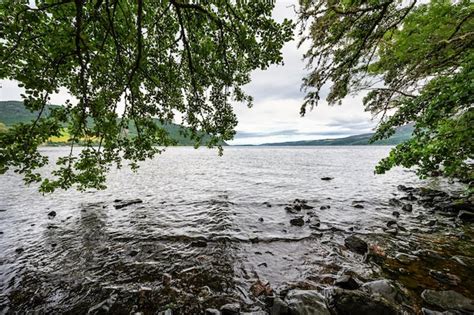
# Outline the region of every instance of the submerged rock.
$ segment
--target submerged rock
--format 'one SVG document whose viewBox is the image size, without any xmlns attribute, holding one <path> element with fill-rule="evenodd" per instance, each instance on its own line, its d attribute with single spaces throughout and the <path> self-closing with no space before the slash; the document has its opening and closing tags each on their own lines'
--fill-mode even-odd
<svg viewBox="0 0 474 315">
<path fill-rule="evenodd" d="M 344 244 L 349 250 L 358 254 L 364 255 L 368 250 L 368 244 L 364 241 L 361 239 L 353 235 L 348 237 L 344 240 Z"/>
<path fill-rule="evenodd" d="M 304 221 L 303 216 L 299 216 L 301 217 L 294 218 L 290 220 L 290 224 L 296 226 L 302 226 L 304 225 Z"/>
<path fill-rule="evenodd" d="M 395 315 L 399 314 L 397 308 L 379 295 L 372 295 L 367 292 L 365 292 L 358 290 L 346 290 L 337 288 L 332 290 L 328 293 L 328 306 L 335 314 L 342 315 L 350 314 L 351 315 Z"/>
<path fill-rule="evenodd" d="M 408 212 L 412 212 L 413 210 L 413 206 L 410 204 L 405 204 L 402 206 L 402 210 Z"/>
<path fill-rule="evenodd" d="M 392 215 L 398 218 L 400 216 L 400 212 L 396 211 L 394 211 L 393 210 Z"/>
<path fill-rule="evenodd" d="M 127 200 L 123 201 L 121 200 L 116 204 L 114 205 L 115 209 L 119 209 L 135 204 L 139 204 L 144 202 L 140 199 L 133 199 L 131 200 Z"/>
<path fill-rule="evenodd" d="M 328 181 L 334 179 L 333 177 L 322 177 L 321 180 L 326 181 Z"/>
<path fill-rule="evenodd" d="M 328 205 L 323 205 L 325 206 L 321 206 L 320 209 L 321 210 L 325 210 L 330 209 L 330 206 Z"/>
<path fill-rule="evenodd" d="M 288 314 L 309 315 L 313 314 L 324 315 L 331 315 L 326 305 L 324 297 L 316 290 L 290 290 L 285 299 L 286 304 L 288 308 Z M 286 314 L 284 313 L 272 313 L 273 314 Z"/>
<path fill-rule="evenodd" d="M 334 282 L 334 285 L 343 289 L 354 290 L 359 288 L 360 286 L 357 282 L 352 276 L 348 275 L 344 275 L 340 277 Z"/>
<path fill-rule="evenodd" d="M 57 215 L 55 211 L 52 211 L 48 213 L 48 217 L 50 218 L 53 218 Z"/>
<path fill-rule="evenodd" d="M 356 204 L 352 206 L 355 208 L 362 209 L 364 208 L 364 206 L 360 204 Z"/>
<path fill-rule="evenodd" d="M 205 315 L 219 315 L 222 313 L 218 310 L 213 308 L 209 308 L 205 310 Z"/>
<path fill-rule="evenodd" d="M 390 200 L 389 198 L 389 205 L 396 207 L 400 207 L 402 205 L 401 201 L 395 198 L 391 198 Z"/>
<path fill-rule="evenodd" d="M 467 312 L 474 312 L 474 301 L 453 290 L 445 291 L 441 291 L 429 290 L 427 289 L 422 292 L 421 296 L 423 300 L 427 303 L 431 305 L 436 306 L 445 310 L 455 310 Z"/>
</svg>

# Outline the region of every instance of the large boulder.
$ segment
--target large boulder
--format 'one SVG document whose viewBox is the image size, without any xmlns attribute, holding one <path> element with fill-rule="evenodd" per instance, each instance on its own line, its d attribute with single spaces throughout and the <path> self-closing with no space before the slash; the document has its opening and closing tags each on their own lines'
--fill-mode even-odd
<svg viewBox="0 0 474 315">
<path fill-rule="evenodd" d="M 288 309 L 288 314 L 293 315 L 310 315 L 314 314 L 323 315 L 331 315 L 326 305 L 324 297 L 318 291 L 314 290 L 293 290 L 289 291 L 285 299 Z"/>
<path fill-rule="evenodd" d="M 456 310 L 464 312 L 474 312 L 474 301 L 453 290 L 444 291 L 440 291 L 430 290 L 427 289 L 422 292 L 421 296 L 424 301 L 429 304 L 440 308 L 446 310 Z"/>
<path fill-rule="evenodd" d="M 395 306 L 379 295 L 372 295 L 367 292 L 356 290 L 347 290 L 336 288 L 326 292 L 328 300 L 328 306 L 334 314 L 341 315 L 398 315 L 400 313 Z"/>
</svg>

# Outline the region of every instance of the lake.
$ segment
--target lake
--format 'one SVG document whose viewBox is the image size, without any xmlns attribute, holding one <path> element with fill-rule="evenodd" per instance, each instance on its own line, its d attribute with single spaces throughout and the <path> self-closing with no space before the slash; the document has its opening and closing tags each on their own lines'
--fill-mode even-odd
<svg viewBox="0 0 474 315">
<path fill-rule="evenodd" d="M 264 309 L 262 298 L 257 298 L 253 292 L 256 282 L 268 283 L 274 291 L 290 286 L 323 289 L 343 273 L 355 274 L 361 282 L 381 278 L 395 279 L 404 286 L 415 310 L 419 310 L 421 290 L 425 288 L 452 288 L 446 284 L 428 280 L 421 282 L 433 269 L 448 270 L 463 279 L 456 289 L 472 299 L 474 286 L 471 265 L 457 263 L 453 256 L 473 257 L 472 228 L 456 224 L 452 217 L 430 212 L 414 201 L 411 213 L 402 211 L 398 219 L 393 216 L 396 207 L 388 203 L 390 199 L 404 196 L 398 185 L 457 189 L 442 182 L 418 180 L 414 172 L 398 168 L 384 175 L 373 175 L 376 162 L 388 154 L 390 146 L 359 146 L 355 147 L 226 147 L 221 158 L 216 150 L 173 147 L 153 160 L 142 163 L 136 174 L 127 169 L 112 170 L 108 179 L 108 189 L 103 191 L 62 191 L 42 197 L 34 187 L 24 187 L 21 178 L 11 172 L 0 177 L 0 279 L 2 312 L 87 313 L 108 304 L 112 313 L 142 312 L 146 314 L 171 309 L 177 314 L 191 314 L 209 307 L 218 308 L 225 303 L 239 302 L 245 310 Z M 344 249 L 344 238 L 356 235 L 384 252 L 384 258 L 429 249 L 441 254 L 440 259 L 421 254 L 416 264 L 402 267 L 367 262 L 365 257 Z M 52 159 L 67 154 L 68 148 L 42 148 Z M 405 231 L 395 235 L 386 232 L 388 222 L 395 219 Z M 295 199 L 303 200 L 314 209 L 290 211 Z M 133 198 L 143 201 L 119 209 L 115 207 Z M 304 223 L 295 225 L 289 221 L 301 215 Z M 403 267 L 408 273 L 390 272 Z"/>
</svg>

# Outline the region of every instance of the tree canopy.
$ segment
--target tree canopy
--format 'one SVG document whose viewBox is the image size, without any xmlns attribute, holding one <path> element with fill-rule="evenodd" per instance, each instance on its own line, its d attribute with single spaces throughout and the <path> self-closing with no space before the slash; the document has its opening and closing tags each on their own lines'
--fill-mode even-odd
<svg viewBox="0 0 474 315">
<path fill-rule="evenodd" d="M 0 133 L 3 133 L 7 131 L 7 127 L 2 123 L 0 123 Z"/>
<path fill-rule="evenodd" d="M 395 147 L 386 158 L 382 160 L 376 168 L 376 172 L 383 173 L 397 165 L 408 167 L 416 166 L 417 172 L 420 176 L 442 175 L 467 180 L 473 180 L 474 136 L 474 49 L 474 4 L 469 0 L 452 1 L 446 0 L 432 0 L 428 2 L 385 0 L 360 1 L 356 0 L 321 0 L 311 1 L 301 0 L 300 18 L 302 41 L 310 42 L 310 47 L 304 55 L 312 72 L 304 79 L 303 85 L 307 93 L 301 112 L 304 116 L 307 109 L 316 106 L 323 96 L 330 104 L 337 104 L 349 94 L 365 92 L 364 104 L 366 109 L 379 118 L 380 122 L 373 140 L 388 138 L 397 127 L 415 121 L 414 136 L 408 141 Z M 324 86 L 330 86 L 329 95 L 322 95 L 321 91 Z"/>
<path fill-rule="evenodd" d="M 252 104 L 252 97 L 245 94 L 241 87 L 249 82 L 249 73 L 255 69 L 264 69 L 273 64 L 282 63 L 281 48 L 292 36 L 293 24 L 288 19 L 279 24 L 270 17 L 273 7 L 272 1 L 206 1 L 193 3 L 175 0 L 163 1 L 141 0 L 43 0 L 31 1 L 5 0 L 0 2 L 0 19 L 2 40 L 0 44 L 0 78 L 16 80 L 25 89 L 24 102 L 26 107 L 33 111 L 39 111 L 38 117 L 31 124 L 18 124 L 0 136 L 0 174 L 10 169 L 23 175 L 26 183 L 41 182 L 41 191 L 50 192 L 58 188 L 103 188 L 107 171 L 114 164 L 120 167 L 124 158 L 134 168 L 140 160 L 152 157 L 171 141 L 165 130 L 154 123 L 153 118 L 157 118 L 164 124 L 171 122 L 177 115 L 189 129 L 191 137 L 198 143 L 203 135 L 210 135 L 209 146 L 219 145 L 223 141 L 232 139 L 237 122 L 230 100 Z M 58 166 L 51 175 L 42 176 L 38 170 L 48 163 L 48 158 L 38 153 L 38 146 L 51 137 L 60 135 L 64 127 L 71 136 L 71 153 L 56 160 Z M 45 115 L 43 111 L 51 95 L 63 88 L 74 97 L 61 107 L 55 109 Z M 130 123 L 137 129 L 137 137 L 129 137 L 126 132 Z M 73 152 L 73 146 L 86 143 L 78 155 Z"/>
</svg>

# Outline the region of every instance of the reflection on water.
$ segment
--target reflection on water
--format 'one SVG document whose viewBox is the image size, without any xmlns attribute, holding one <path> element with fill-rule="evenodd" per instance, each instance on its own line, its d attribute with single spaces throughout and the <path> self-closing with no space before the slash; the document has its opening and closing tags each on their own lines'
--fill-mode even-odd
<svg viewBox="0 0 474 315">
<path fill-rule="evenodd" d="M 373 176 L 374 164 L 389 151 L 388 147 L 319 147 L 315 148 L 227 148 L 222 158 L 216 152 L 204 149 L 172 148 L 155 160 L 144 163 L 136 175 L 124 169 L 111 173 L 106 191 L 81 193 L 70 191 L 42 197 L 33 187 L 25 188 L 15 174 L 0 176 L 0 253 L 0 304 L 4 312 L 23 312 L 35 310 L 46 313 L 94 313 L 107 310 L 115 314 L 128 314 L 132 311 L 150 313 L 171 308 L 178 314 L 186 314 L 236 301 L 245 304 L 247 309 L 259 309 L 261 302 L 250 293 L 250 287 L 258 280 L 269 281 L 273 289 L 294 285 L 309 288 L 332 284 L 336 275 L 349 271 L 362 279 L 373 279 L 382 276 L 400 280 L 416 299 L 423 288 L 441 286 L 427 274 L 435 268 L 469 276 L 456 285 L 458 291 L 472 297 L 474 287 L 472 265 L 465 266 L 448 257 L 459 255 L 473 257 L 472 230 L 456 226 L 451 218 L 429 214 L 415 203 L 412 214 L 402 214 L 398 221 L 408 232 L 393 236 L 384 232 L 387 222 L 393 219 L 389 198 L 402 195 L 396 188 L 399 184 L 416 186 L 423 184 L 411 172 L 399 169 L 384 176 Z M 344 238 L 354 233 L 368 238 L 390 258 L 397 254 L 430 249 L 414 263 L 402 266 L 397 260 L 389 258 L 382 266 L 344 249 Z M 315 209 L 304 211 L 304 226 L 295 226 L 288 223 L 294 215 L 283 209 L 296 198 L 304 198 Z M 144 202 L 115 210 L 116 199 L 125 200 L 139 198 Z M 45 153 L 53 158 L 65 153 L 64 148 L 44 148 Z M 426 225 L 427 220 L 437 217 L 436 227 Z M 324 176 L 335 177 L 330 181 L 321 181 Z M 364 207 L 354 208 L 354 200 Z M 55 218 L 47 215 L 52 211 L 57 212 Z"/>
</svg>

